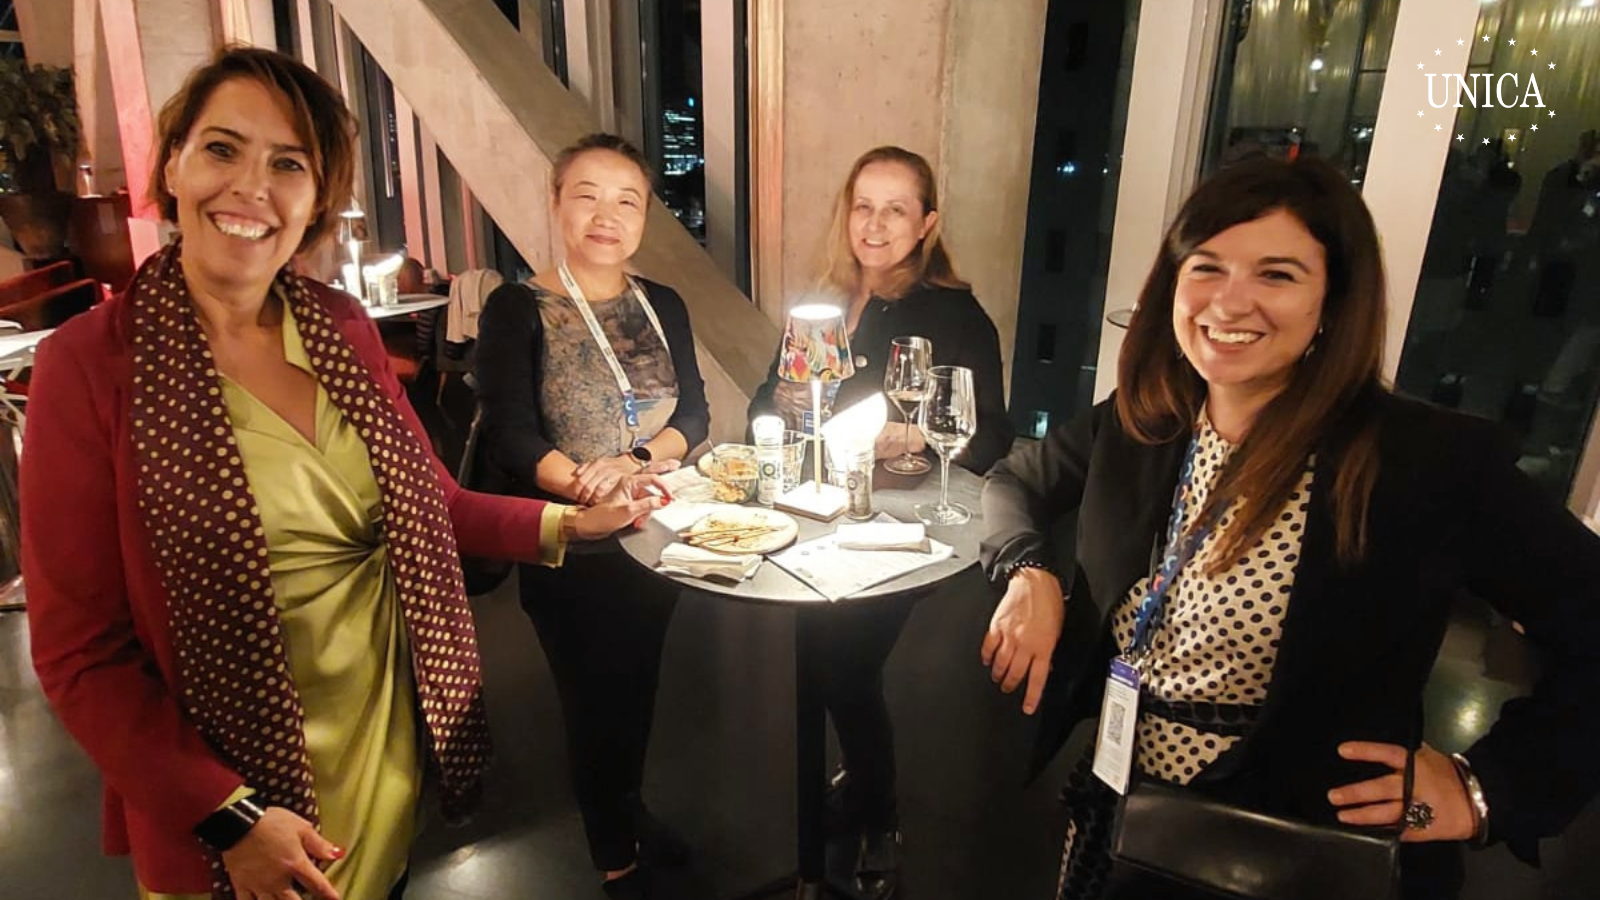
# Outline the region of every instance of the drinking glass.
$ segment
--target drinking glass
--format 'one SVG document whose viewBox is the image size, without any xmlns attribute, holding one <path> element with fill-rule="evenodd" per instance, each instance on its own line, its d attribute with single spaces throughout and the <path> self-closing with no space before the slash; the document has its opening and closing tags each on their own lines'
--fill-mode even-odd
<svg viewBox="0 0 1600 900">
<path fill-rule="evenodd" d="M 948 496 L 948 475 L 951 458 L 965 448 L 976 431 L 976 413 L 972 370 L 956 366 L 935 366 L 929 369 L 929 390 L 921 408 L 919 423 L 927 441 L 939 455 L 941 472 L 940 497 L 938 504 L 919 504 L 913 507 L 919 519 L 927 525 L 952 525 L 969 522 L 971 511 L 959 504 L 951 503 Z"/>
<path fill-rule="evenodd" d="M 913 419 L 920 414 L 920 408 L 927 395 L 929 382 L 928 371 L 931 364 L 931 342 L 926 338 L 915 336 L 893 338 L 885 372 L 884 391 L 900 412 L 903 420 L 906 448 L 900 456 L 885 462 L 885 470 L 899 474 L 913 475 L 927 472 L 931 467 L 926 459 L 909 451 L 909 431 Z"/>
</svg>

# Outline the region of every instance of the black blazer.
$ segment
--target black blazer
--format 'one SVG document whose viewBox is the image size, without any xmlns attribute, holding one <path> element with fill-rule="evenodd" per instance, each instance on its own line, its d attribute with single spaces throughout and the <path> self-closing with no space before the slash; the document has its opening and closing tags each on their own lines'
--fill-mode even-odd
<svg viewBox="0 0 1600 900">
<path fill-rule="evenodd" d="M 1338 449 L 1318 449 L 1305 536 L 1272 683 L 1257 728 L 1193 781 L 1193 788 L 1246 806 L 1311 822 L 1335 823 L 1328 789 L 1381 773 L 1337 757 L 1336 745 L 1348 739 L 1417 745 L 1421 734 L 1422 694 L 1459 590 L 1477 594 L 1523 626 L 1541 650 L 1542 674 L 1531 696 L 1507 701 L 1491 731 L 1466 753 L 1490 804 L 1490 838 L 1505 841 L 1526 861 L 1537 860 L 1537 839 L 1559 833 L 1600 787 L 1600 603 L 1600 540 L 1517 471 L 1514 452 L 1493 424 L 1382 393 L 1367 399 L 1362 412 L 1379 419 L 1380 470 L 1370 506 L 1368 556 L 1352 568 L 1336 562 L 1328 493 Z M 992 578 L 1019 557 L 1049 558 L 1042 527 L 1047 515 L 1077 510 L 1076 560 L 1057 564 L 1072 579 L 1067 619 L 1041 705 L 1034 773 L 1052 758 L 1079 719 L 1097 716 L 1111 646 L 1109 613 L 1149 569 L 1152 547 L 1165 526 L 1186 438 L 1155 447 L 1138 443 L 1120 428 L 1112 399 L 1052 432 L 1042 441 L 1019 446 L 991 471 L 984 492 L 983 564 Z M 1437 854 L 1441 848 L 1407 844 L 1409 856 Z"/>
<path fill-rule="evenodd" d="M 966 450 L 952 461 L 980 475 L 1010 450 L 1013 432 L 1005 407 L 1003 375 L 997 329 L 970 290 L 922 285 L 895 302 L 872 297 L 865 306 L 850 341 L 857 367 L 854 375 L 842 382 L 832 408 L 845 409 L 861 398 L 882 390 L 890 344 L 895 337 L 919 334 L 932 342 L 933 365 L 961 365 L 973 370 L 977 429 Z M 774 393 L 779 382 L 777 353 L 766 380 L 752 398 L 747 414 L 750 419 L 774 410 Z M 890 420 L 899 420 L 895 408 L 890 404 Z"/>
</svg>

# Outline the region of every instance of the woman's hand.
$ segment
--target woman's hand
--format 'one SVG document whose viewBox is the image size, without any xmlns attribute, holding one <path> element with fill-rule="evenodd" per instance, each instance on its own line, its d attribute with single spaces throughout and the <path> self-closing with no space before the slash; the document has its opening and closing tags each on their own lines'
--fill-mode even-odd
<svg viewBox="0 0 1600 900">
<path fill-rule="evenodd" d="M 1412 801 L 1426 804 L 1433 812 L 1433 820 L 1425 828 L 1405 827 L 1400 840 L 1408 842 L 1467 840 L 1476 833 L 1476 816 L 1453 762 L 1444 754 L 1424 743 L 1415 754 Z M 1399 745 L 1368 742 L 1345 742 L 1338 747 L 1339 755 L 1345 759 L 1379 763 L 1395 770 L 1389 774 L 1336 788 L 1329 792 L 1329 802 L 1340 808 L 1338 819 L 1345 824 L 1371 826 L 1396 824 L 1402 817 L 1403 779 L 1407 750 Z"/>
<path fill-rule="evenodd" d="M 220 854 L 238 900 L 301 900 L 295 884 L 320 900 L 339 900 L 339 895 L 314 860 L 329 862 L 342 858 L 344 851 L 325 838 L 306 820 L 283 807 L 269 807 L 238 843 Z"/>
<path fill-rule="evenodd" d="M 875 458 L 886 459 L 900 457 L 907 453 L 914 454 L 921 453 L 927 445 L 924 436 L 917 424 L 889 422 L 880 433 L 875 440 Z"/>
<path fill-rule="evenodd" d="M 582 463 L 574 469 L 575 498 L 582 505 L 594 505 L 599 498 L 611 495 L 623 478 L 640 474 L 661 474 L 678 469 L 681 463 L 676 459 L 656 460 L 641 467 L 639 461 L 629 453 Z"/>
<path fill-rule="evenodd" d="M 1062 629 L 1064 617 L 1063 593 L 1059 580 L 1054 574 L 1040 568 L 1020 568 L 1009 580 L 1006 592 L 995 611 L 981 647 L 981 662 L 991 668 L 991 676 L 1004 693 L 1012 693 L 1026 677 L 1027 684 L 1022 709 L 1029 716 L 1036 711 L 1049 673 L 1052 655 Z"/>
<path fill-rule="evenodd" d="M 606 537 L 631 524 L 638 527 L 651 512 L 665 506 L 671 499 L 666 485 L 659 476 L 649 473 L 622 477 L 598 504 L 580 509 L 576 514 L 574 524 L 575 537 L 582 540 L 594 540 Z"/>
</svg>

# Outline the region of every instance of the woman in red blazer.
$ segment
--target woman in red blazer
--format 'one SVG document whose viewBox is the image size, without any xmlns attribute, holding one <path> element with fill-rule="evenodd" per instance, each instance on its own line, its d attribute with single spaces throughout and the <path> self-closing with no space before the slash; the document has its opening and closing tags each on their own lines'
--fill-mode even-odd
<svg viewBox="0 0 1600 900">
<path fill-rule="evenodd" d="M 462 491 L 429 451 L 426 436 L 391 370 L 373 321 L 349 297 L 291 273 L 290 257 L 325 237 L 351 189 L 353 127 L 337 93 L 308 68 L 274 52 L 234 48 L 194 73 L 162 113 L 153 195 L 183 238 L 145 262 L 126 293 L 68 323 L 41 346 L 35 369 L 22 470 L 24 560 L 34 663 L 47 697 L 105 778 L 105 850 L 132 854 L 138 883 L 155 897 L 282 898 L 299 894 L 377 900 L 400 893 L 424 765 L 435 776 L 448 815 L 470 806 L 489 756 L 476 645 L 459 571 L 459 552 L 558 564 L 567 540 L 607 536 L 660 505 L 650 475 L 631 480 L 599 505 L 585 509 Z"/>
</svg>

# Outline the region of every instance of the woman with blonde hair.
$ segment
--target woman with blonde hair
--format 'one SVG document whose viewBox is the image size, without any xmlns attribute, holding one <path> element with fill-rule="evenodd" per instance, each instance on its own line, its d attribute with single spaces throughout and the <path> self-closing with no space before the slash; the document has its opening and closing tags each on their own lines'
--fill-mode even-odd
<svg viewBox="0 0 1600 900">
<path fill-rule="evenodd" d="M 966 450 L 956 461 L 979 475 L 1009 450 L 1013 434 L 1005 410 L 999 342 L 995 327 L 957 271 L 942 238 L 937 188 L 932 168 L 922 156 L 899 147 L 887 146 L 870 150 L 855 161 L 836 200 L 825 253 L 822 285 L 843 297 L 856 374 L 839 384 L 830 406 L 838 410 L 882 389 L 891 342 L 899 336 L 919 336 L 932 341 L 932 365 L 964 366 L 973 370 L 978 426 Z M 835 774 L 830 801 L 839 831 L 859 833 L 855 886 L 864 896 L 884 900 L 897 891 L 900 838 L 896 797 L 892 726 L 883 692 L 883 668 L 919 596 L 839 608 L 818 621 L 826 633 L 817 646 L 826 647 L 822 688 L 847 767 Z M 792 428 L 799 428 L 810 397 L 804 386 L 780 382 L 776 363 L 750 404 L 749 417 L 780 410 Z M 917 427 L 891 421 L 878 437 L 876 455 L 881 459 L 922 452 L 925 444 Z"/>
</svg>

